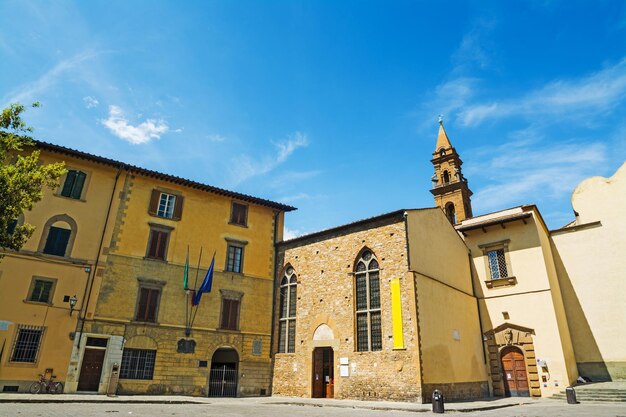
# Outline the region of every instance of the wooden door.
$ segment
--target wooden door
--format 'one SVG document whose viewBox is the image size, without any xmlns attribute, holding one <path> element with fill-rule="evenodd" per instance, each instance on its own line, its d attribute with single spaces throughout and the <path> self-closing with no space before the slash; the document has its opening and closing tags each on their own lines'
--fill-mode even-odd
<svg viewBox="0 0 626 417">
<path fill-rule="evenodd" d="M 313 364 L 312 387 L 312 398 L 325 398 L 325 388 L 323 372 L 324 365 L 323 356 L 324 352 L 322 348 L 316 348 L 313 352 Z"/>
<path fill-rule="evenodd" d="M 86 391 L 97 392 L 99 387 L 104 359 L 106 351 L 105 349 L 91 349 L 85 348 L 77 390 L 80 391 Z"/>
<path fill-rule="evenodd" d="M 333 352 L 332 348 L 325 347 L 323 348 L 316 348 L 313 353 L 312 398 L 334 398 L 334 375 Z"/>
<path fill-rule="evenodd" d="M 503 377 L 505 392 L 506 396 L 529 397 L 529 388 L 524 357 L 521 351 L 517 348 L 512 347 L 510 348 L 505 348 L 502 352 L 501 361 L 503 373 Z"/>
</svg>

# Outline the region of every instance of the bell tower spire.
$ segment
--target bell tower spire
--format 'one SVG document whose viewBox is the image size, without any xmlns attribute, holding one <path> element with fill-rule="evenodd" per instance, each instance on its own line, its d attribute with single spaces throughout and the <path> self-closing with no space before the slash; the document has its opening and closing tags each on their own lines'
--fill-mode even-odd
<svg viewBox="0 0 626 417">
<path fill-rule="evenodd" d="M 435 204 L 442 209 L 452 224 L 456 224 L 468 218 L 472 217 L 471 198 L 472 193 L 468 186 L 467 179 L 463 176 L 461 167 L 462 161 L 450 141 L 443 125 L 443 116 L 439 115 L 439 128 L 435 150 L 431 162 L 434 166 L 435 172 L 432 178 L 433 188 L 430 190 L 434 197 Z"/>
</svg>

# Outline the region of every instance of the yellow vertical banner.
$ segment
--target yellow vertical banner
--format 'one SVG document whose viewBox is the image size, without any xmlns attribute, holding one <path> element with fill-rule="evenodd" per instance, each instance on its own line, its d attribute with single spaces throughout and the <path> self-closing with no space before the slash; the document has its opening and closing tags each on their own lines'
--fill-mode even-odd
<svg viewBox="0 0 626 417">
<path fill-rule="evenodd" d="M 391 289 L 392 313 L 393 339 L 394 349 L 404 349 L 403 333 L 402 310 L 402 306 L 400 288 L 400 278 L 393 278 L 390 283 Z"/>
</svg>

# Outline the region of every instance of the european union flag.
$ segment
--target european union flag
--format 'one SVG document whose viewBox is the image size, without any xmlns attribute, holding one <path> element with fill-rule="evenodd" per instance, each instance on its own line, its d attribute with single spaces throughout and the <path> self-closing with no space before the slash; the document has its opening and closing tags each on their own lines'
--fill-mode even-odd
<svg viewBox="0 0 626 417">
<path fill-rule="evenodd" d="M 213 273 L 214 269 L 215 253 L 214 255 L 211 264 L 201 285 L 194 293 L 192 300 L 192 305 L 195 306 L 199 304 L 202 293 L 206 292 L 210 292 L 212 287 Z"/>
</svg>

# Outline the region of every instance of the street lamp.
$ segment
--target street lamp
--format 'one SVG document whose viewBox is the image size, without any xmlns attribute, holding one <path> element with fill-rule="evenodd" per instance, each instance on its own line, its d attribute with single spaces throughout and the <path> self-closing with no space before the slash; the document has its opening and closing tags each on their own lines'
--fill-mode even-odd
<svg viewBox="0 0 626 417">
<path fill-rule="evenodd" d="M 77 303 L 77 298 L 75 294 L 74 296 L 70 297 L 69 301 L 70 311 L 70 315 L 71 317 L 74 310 Z"/>
</svg>

